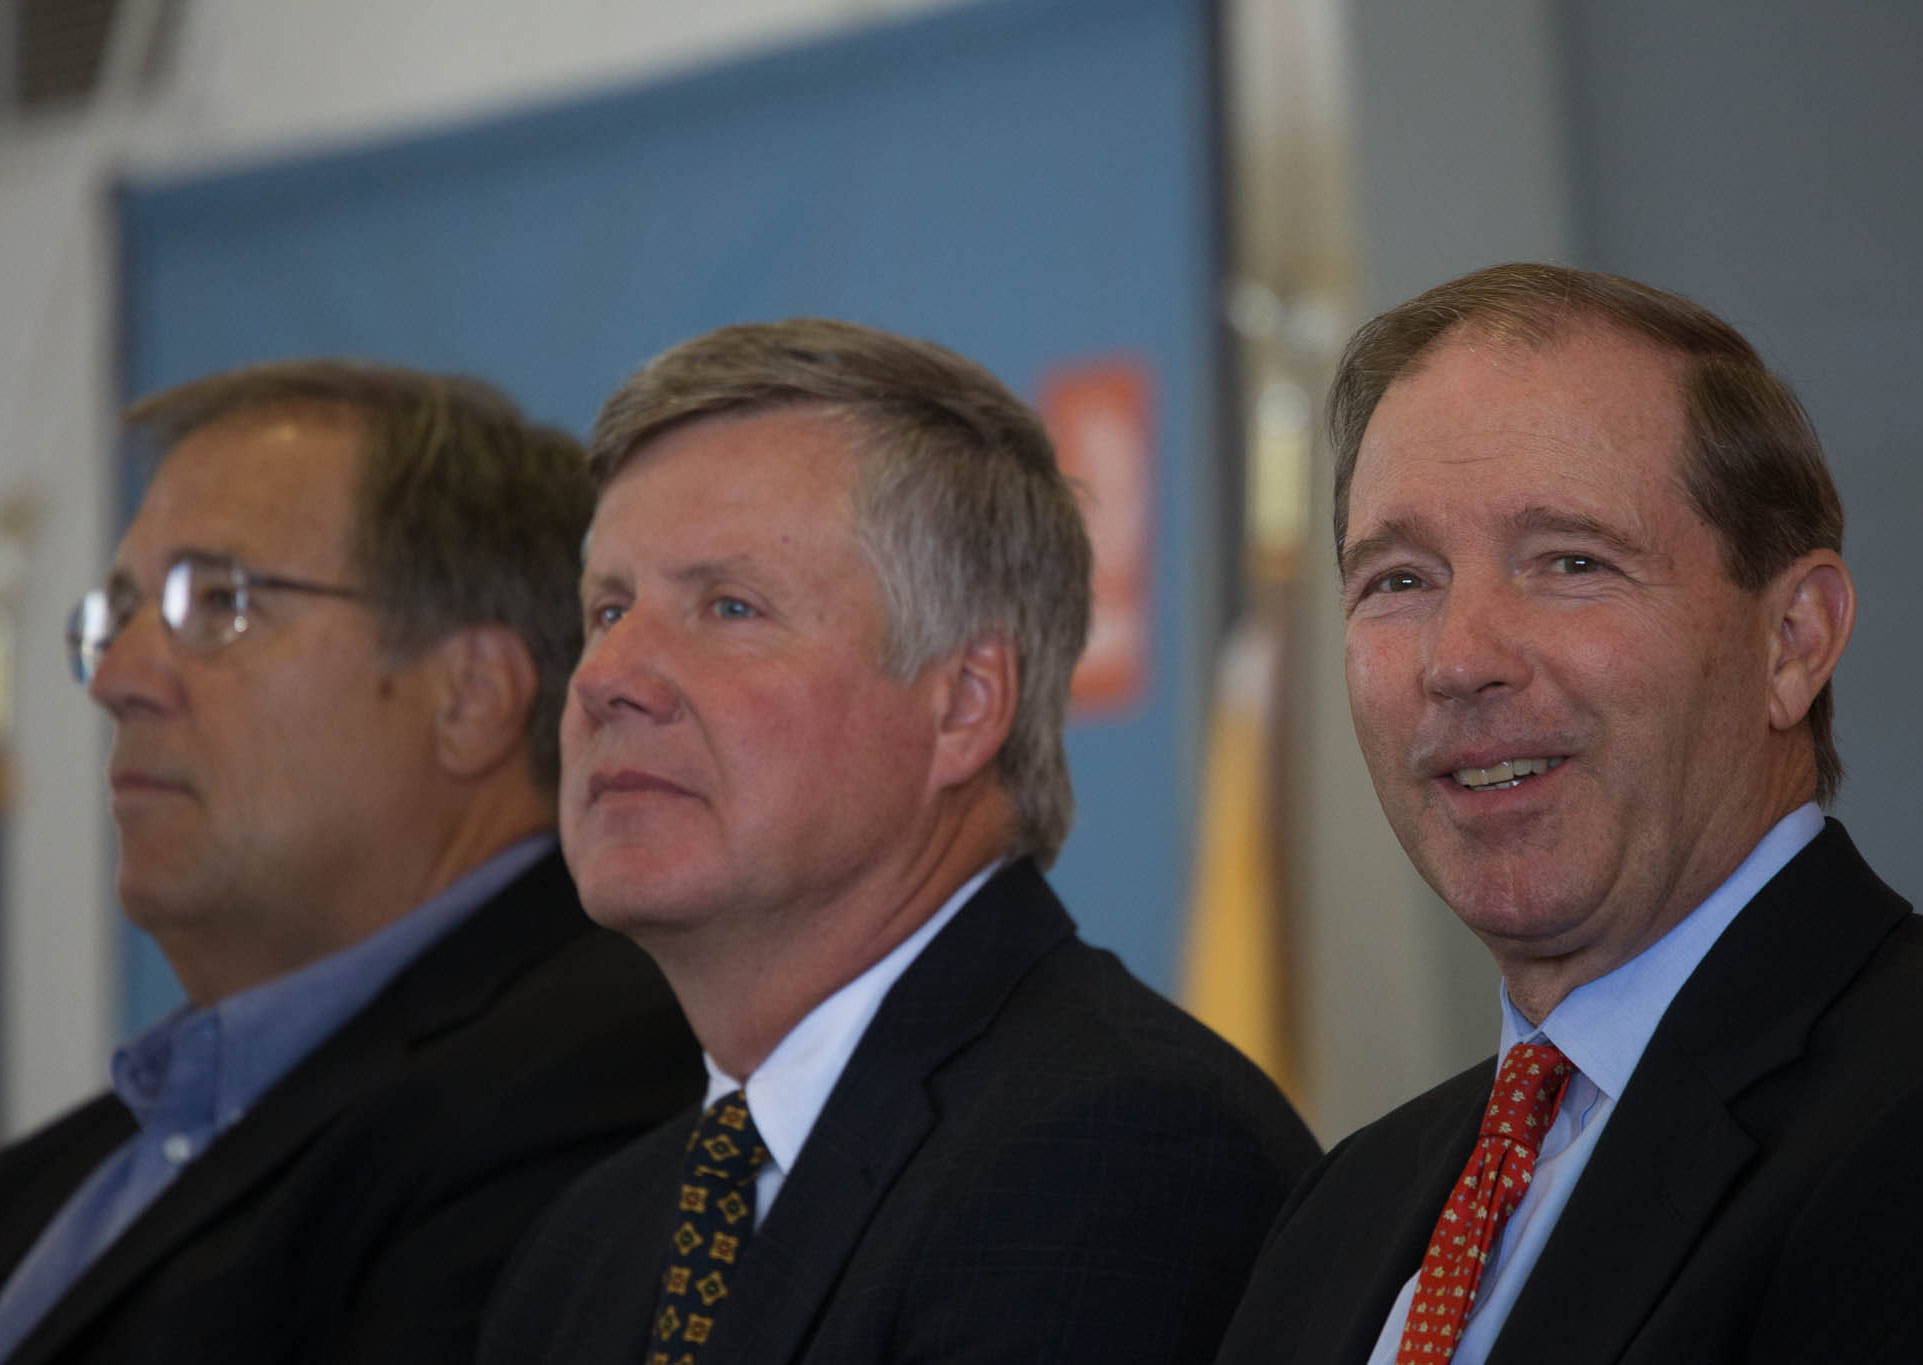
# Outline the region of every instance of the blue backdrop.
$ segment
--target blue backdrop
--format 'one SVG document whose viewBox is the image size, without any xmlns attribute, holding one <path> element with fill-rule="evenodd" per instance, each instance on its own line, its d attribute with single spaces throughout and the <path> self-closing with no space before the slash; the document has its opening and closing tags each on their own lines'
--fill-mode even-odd
<svg viewBox="0 0 1923 1365">
<path fill-rule="evenodd" d="M 671 81 L 424 137 L 232 173 L 122 187 L 124 385 L 129 397 L 238 363 L 293 355 L 353 353 L 478 374 L 505 385 L 537 416 L 583 432 L 614 385 L 663 346 L 726 322 L 806 314 L 843 316 L 937 340 L 982 361 L 1031 399 L 1051 367 L 1093 359 L 1132 356 L 1153 376 L 1156 431 L 1152 679 L 1142 703 L 1128 714 L 1076 724 L 1069 740 L 1081 815 L 1054 876 L 1090 940 L 1113 947 L 1153 985 L 1171 986 L 1185 892 L 1212 592 L 1216 250 L 1210 6 L 1206 0 L 995 0 Z M 129 937 L 126 1025 L 139 1027 L 179 997 L 150 942 Z"/>
</svg>

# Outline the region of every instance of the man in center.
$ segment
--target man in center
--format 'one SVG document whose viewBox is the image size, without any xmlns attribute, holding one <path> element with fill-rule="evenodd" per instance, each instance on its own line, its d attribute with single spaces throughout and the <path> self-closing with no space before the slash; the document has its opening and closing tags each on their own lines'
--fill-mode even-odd
<svg viewBox="0 0 1923 1365">
<path fill-rule="evenodd" d="M 1277 1090 L 1231 1048 L 1082 941 L 1041 874 L 1067 836 L 1073 801 L 1062 738 L 1071 675 L 1088 630 L 1090 550 L 1077 508 L 1037 418 L 985 370 L 941 348 L 847 323 L 803 321 L 722 329 L 665 353 L 616 392 L 596 424 L 591 455 L 601 490 L 582 578 L 587 641 L 563 718 L 563 846 L 591 916 L 645 944 L 663 968 L 703 1044 L 711 1079 L 704 1111 L 641 1141 L 585 1178 L 542 1223 L 496 1297 L 484 1361 L 849 1362 L 937 1359 L 1175 1362 L 1210 1358 L 1270 1217 L 1316 1150 Z"/>
</svg>

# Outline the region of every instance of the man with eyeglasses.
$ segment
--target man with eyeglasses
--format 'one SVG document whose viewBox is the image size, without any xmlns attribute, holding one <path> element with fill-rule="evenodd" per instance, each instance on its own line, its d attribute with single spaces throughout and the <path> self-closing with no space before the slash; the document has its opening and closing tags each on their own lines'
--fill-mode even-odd
<svg viewBox="0 0 1923 1365">
<path fill-rule="evenodd" d="M 468 1360 L 486 1291 L 526 1223 L 575 1172 L 699 1093 L 699 1054 L 660 976 L 638 949 L 585 920 L 555 846 L 556 721 L 580 636 L 575 584 L 593 493 L 576 443 L 527 423 L 504 395 L 469 381 L 344 362 L 295 362 L 218 375 L 143 401 L 129 420 L 162 454 L 108 580 L 76 607 L 70 637 L 75 673 L 115 723 L 110 771 L 122 907 L 169 958 L 188 1003 L 114 1057 L 114 1089 L 0 1156 L 0 1357 L 15 1362 Z"/>
</svg>

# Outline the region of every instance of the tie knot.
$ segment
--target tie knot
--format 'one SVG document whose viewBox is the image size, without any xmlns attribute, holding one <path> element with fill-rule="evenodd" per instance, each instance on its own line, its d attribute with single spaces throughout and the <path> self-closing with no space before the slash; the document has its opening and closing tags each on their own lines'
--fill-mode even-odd
<svg viewBox="0 0 1923 1365">
<path fill-rule="evenodd" d="M 1556 1047 L 1547 1043 L 1514 1045 L 1503 1059 L 1481 1129 L 1481 1136 L 1505 1138 L 1525 1145 L 1532 1151 L 1539 1150 L 1544 1136 L 1554 1119 L 1573 1067 Z"/>
<path fill-rule="evenodd" d="M 751 1116 L 744 1091 L 739 1089 L 718 1100 L 703 1113 L 688 1143 L 688 1163 L 692 1172 L 739 1186 L 748 1184 L 769 1156 Z"/>
</svg>

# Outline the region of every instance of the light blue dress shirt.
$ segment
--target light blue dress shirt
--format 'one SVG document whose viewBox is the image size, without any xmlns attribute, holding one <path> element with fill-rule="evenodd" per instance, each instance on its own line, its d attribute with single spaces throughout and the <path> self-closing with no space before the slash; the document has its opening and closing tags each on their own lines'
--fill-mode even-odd
<svg viewBox="0 0 1923 1365">
<path fill-rule="evenodd" d="M 1481 1277 L 1476 1300 L 1454 1356 L 1454 1365 L 1482 1365 L 1551 1233 L 1655 1029 L 1678 991 L 1743 907 L 1824 827 L 1819 806 L 1808 802 L 1781 820 L 1715 892 L 1650 948 L 1606 975 L 1572 990 L 1537 1028 L 1528 1022 L 1501 991 L 1502 1025 L 1499 1058 L 1517 1043 L 1549 1041 L 1576 1067 L 1542 1148 L 1530 1187 L 1508 1222 Z M 1413 1274 L 1393 1304 L 1368 1365 L 1392 1365 L 1415 1290 Z"/>
<path fill-rule="evenodd" d="M 553 834 L 540 834 L 510 846 L 392 924 L 339 952 L 205 1008 L 182 1007 L 116 1052 L 112 1065 L 113 1086 L 141 1129 L 106 1158 L 73 1193 L 0 1290 L 0 1361 L 5 1359 L 108 1246 L 171 1184 L 182 1168 L 200 1156 L 270 1088 L 360 1010 L 404 967 L 554 848 Z"/>
</svg>

